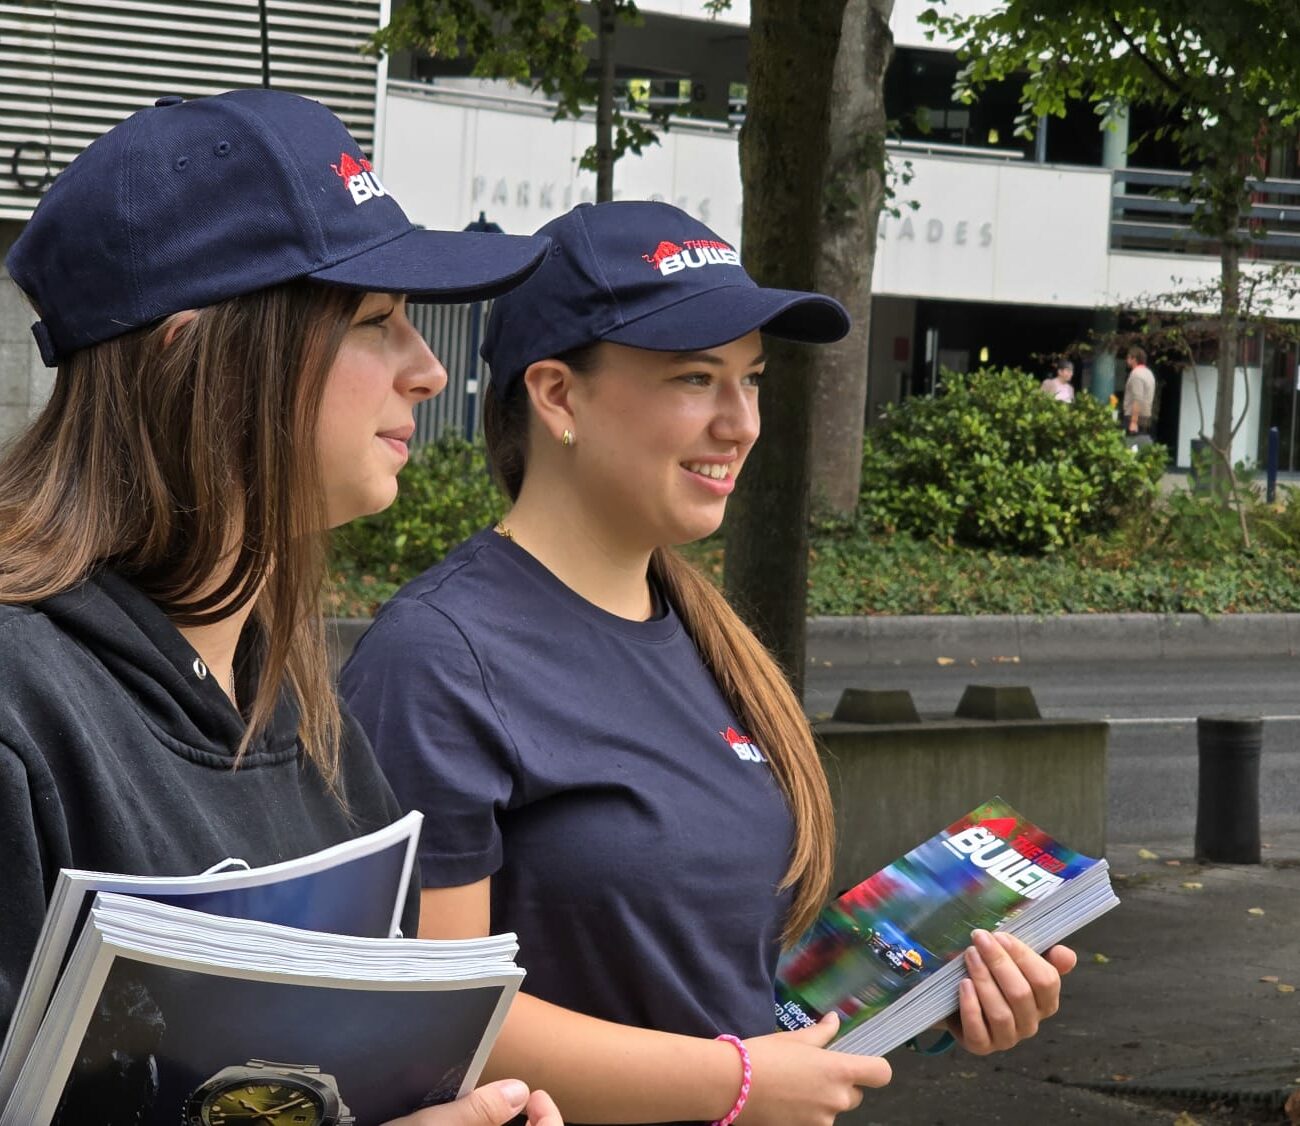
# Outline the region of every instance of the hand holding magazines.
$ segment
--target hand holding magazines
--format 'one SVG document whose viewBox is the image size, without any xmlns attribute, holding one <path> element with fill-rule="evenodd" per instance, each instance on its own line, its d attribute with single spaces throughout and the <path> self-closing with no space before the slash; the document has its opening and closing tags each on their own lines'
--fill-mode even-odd
<svg viewBox="0 0 1300 1126">
<path fill-rule="evenodd" d="M 963 953 L 974 929 L 1004 930 L 1041 952 L 1118 904 L 1110 885 L 1106 860 L 1078 855 L 1044 833 L 996 797 L 830 903 L 803 937 L 780 958 L 775 1011 L 781 1028 L 805 1028 L 833 1009 L 840 1016 L 841 1033 L 833 1049 L 865 1055 L 884 1055 L 956 1011 L 959 980 L 966 975 Z"/>
</svg>

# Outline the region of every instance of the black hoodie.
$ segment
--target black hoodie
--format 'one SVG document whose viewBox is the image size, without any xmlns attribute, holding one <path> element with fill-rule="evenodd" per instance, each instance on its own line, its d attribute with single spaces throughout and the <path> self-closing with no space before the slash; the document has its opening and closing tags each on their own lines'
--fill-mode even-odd
<svg viewBox="0 0 1300 1126">
<path fill-rule="evenodd" d="M 346 713 L 340 788 L 347 808 L 330 791 L 297 742 L 297 710 L 286 694 L 267 732 L 249 749 L 238 769 L 231 769 L 245 723 L 187 642 L 155 604 L 119 575 L 104 572 L 79 587 L 35 605 L 0 606 L 0 939 L 0 1034 L 7 1026 L 37 939 L 55 876 L 62 866 L 143 875 L 189 875 L 234 856 L 258 866 L 299 856 L 386 825 L 401 813 L 363 735 Z M 404 930 L 414 935 L 416 900 L 408 902 Z"/>
</svg>

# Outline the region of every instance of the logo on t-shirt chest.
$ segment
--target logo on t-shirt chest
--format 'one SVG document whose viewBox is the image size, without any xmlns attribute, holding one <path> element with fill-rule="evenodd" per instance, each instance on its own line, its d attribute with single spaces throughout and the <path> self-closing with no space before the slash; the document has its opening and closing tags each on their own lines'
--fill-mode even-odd
<svg viewBox="0 0 1300 1126">
<path fill-rule="evenodd" d="M 725 732 L 718 732 L 741 761 L 757 763 L 766 762 L 765 758 L 751 737 L 741 733 L 729 726 Z"/>
</svg>

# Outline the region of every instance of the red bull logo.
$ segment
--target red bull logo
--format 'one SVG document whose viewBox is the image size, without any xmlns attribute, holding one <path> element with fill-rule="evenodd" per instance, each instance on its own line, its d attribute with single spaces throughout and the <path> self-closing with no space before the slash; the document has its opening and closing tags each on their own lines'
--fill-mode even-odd
<svg viewBox="0 0 1300 1126">
<path fill-rule="evenodd" d="M 765 760 L 758 747 L 750 736 L 739 732 L 733 727 L 729 726 L 726 731 L 720 733 L 740 760 L 752 762 L 764 762 Z"/>
<path fill-rule="evenodd" d="M 681 246 L 669 241 L 661 241 L 652 254 L 642 254 L 643 259 L 664 277 L 682 270 L 700 268 L 710 265 L 741 265 L 738 253 L 726 243 L 715 240 L 687 240 Z"/>
<path fill-rule="evenodd" d="M 680 253 L 681 247 L 669 241 L 660 241 L 658 245 L 652 254 L 642 255 L 643 259 L 650 264 L 653 268 L 658 269 L 663 261 Z"/>
<path fill-rule="evenodd" d="M 386 195 L 386 190 L 374 173 L 372 163 L 362 156 L 359 161 L 346 153 L 342 153 L 338 164 L 331 164 L 330 168 L 338 175 L 353 198 L 354 205 L 358 205 L 370 199 Z"/>
</svg>

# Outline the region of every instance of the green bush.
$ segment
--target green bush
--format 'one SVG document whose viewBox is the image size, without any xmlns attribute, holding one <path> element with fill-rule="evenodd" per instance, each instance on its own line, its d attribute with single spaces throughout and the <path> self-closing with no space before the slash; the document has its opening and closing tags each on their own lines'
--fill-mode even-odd
<svg viewBox="0 0 1300 1126">
<path fill-rule="evenodd" d="M 861 510 L 875 528 L 968 546 L 1031 554 L 1048 554 L 1115 527 L 1125 517 L 1151 507 L 1164 463 L 1163 449 L 1152 444 L 1136 452 L 1128 448 L 1107 406 L 1082 393 L 1074 404 L 1063 404 L 1038 390 L 1038 381 L 1016 369 L 984 370 L 967 375 L 945 373 L 941 394 L 933 398 L 914 397 L 891 409 L 882 425 L 869 431 L 864 448 Z"/>
<path fill-rule="evenodd" d="M 399 478 L 398 496 L 394 504 L 381 513 L 350 523 L 336 533 L 333 554 L 334 570 L 346 576 L 404 581 L 442 559 L 450 550 L 477 531 L 497 520 L 505 509 L 504 500 L 490 479 L 482 439 L 472 443 L 457 435 L 445 435 L 436 442 L 417 448 Z"/>
</svg>

